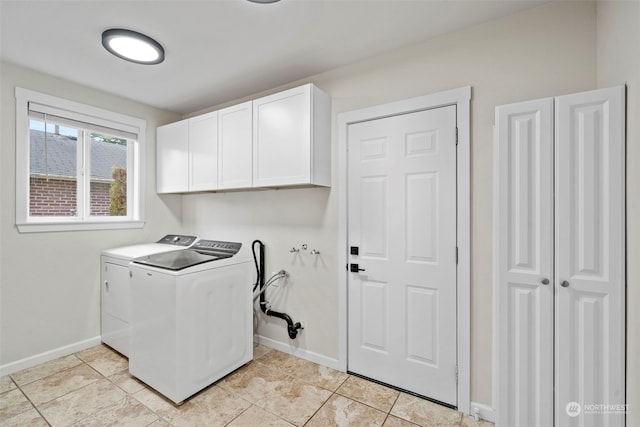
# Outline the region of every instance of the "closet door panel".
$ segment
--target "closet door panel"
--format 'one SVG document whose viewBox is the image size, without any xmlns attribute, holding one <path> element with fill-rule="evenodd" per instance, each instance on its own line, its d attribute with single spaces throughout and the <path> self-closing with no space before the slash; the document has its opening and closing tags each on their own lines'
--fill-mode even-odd
<svg viewBox="0 0 640 427">
<path fill-rule="evenodd" d="M 495 156 L 497 171 L 495 178 L 496 203 L 495 207 L 496 265 L 496 341 L 498 394 L 497 399 L 497 426 L 532 426 L 549 427 L 553 421 L 553 297 L 552 256 L 553 210 L 552 189 L 553 98 L 539 100 L 503 106 L 496 108 L 497 141 Z"/>
<path fill-rule="evenodd" d="M 556 379 L 555 417 L 557 426 L 624 426 L 624 416 L 619 414 L 587 413 L 590 405 L 625 404 L 624 352 L 625 308 L 624 295 L 625 281 L 624 228 L 625 224 L 624 207 L 624 87 L 619 87 L 564 96 L 556 98 L 555 173 L 556 208 L 555 249 L 556 322 L 555 327 Z M 577 416 L 566 409 L 573 401 L 581 405 L 581 414 Z"/>
</svg>

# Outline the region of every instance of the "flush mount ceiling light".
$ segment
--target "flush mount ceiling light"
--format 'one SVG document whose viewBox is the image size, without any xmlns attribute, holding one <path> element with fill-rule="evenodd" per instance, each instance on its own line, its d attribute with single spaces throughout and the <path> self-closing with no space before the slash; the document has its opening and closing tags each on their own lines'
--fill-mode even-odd
<svg viewBox="0 0 640 427">
<path fill-rule="evenodd" d="M 247 0 L 253 3 L 266 4 L 270 3 L 274 3 L 279 1 L 281 0 Z"/>
<path fill-rule="evenodd" d="M 132 62 L 140 64 L 158 64 L 164 61 L 164 49 L 157 41 L 143 34 L 131 30 L 121 29 L 110 29 L 102 32 L 102 44 L 107 51 L 120 58 Z"/>
</svg>

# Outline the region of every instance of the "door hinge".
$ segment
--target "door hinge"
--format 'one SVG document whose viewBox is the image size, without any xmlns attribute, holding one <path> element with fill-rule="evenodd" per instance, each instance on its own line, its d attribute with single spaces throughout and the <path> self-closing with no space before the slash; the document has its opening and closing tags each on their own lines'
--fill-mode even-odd
<svg viewBox="0 0 640 427">
<path fill-rule="evenodd" d="M 455 371 L 455 379 L 456 385 L 458 384 L 459 376 L 459 372 L 458 367 L 456 364 Z"/>
<path fill-rule="evenodd" d="M 459 262 L 459 251 L 457 246 L 456 245 L 455 252 L 455 256 L 456 264 L 460 263 Z"/>
<path fill-rule="evenodd" d="M 458 127 L 456 127 L 455 138 L 456 145 L 458 145 Z"/>
</svg>

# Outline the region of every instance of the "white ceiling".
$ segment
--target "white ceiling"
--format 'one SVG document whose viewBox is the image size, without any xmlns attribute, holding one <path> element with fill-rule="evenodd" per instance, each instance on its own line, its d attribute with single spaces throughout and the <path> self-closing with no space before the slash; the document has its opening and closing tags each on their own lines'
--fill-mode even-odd
<svg viewBox="0 0 640 427">
<path fill-rule="evenodd" d="M 177 113 L 187 113 L 243 97 L 328 70 L 382 52 L 413 43 L 540 4 L 542 0 L 297 0 L 284 0 L 274 4 L 257 4 L 242 0 L 205 0 L 191 1 L 147 0 L 138 1 L 0 0 L 0 58 L 7 61 Z M 166 50 L 165 63 L 152 66 L 129 63 L 109 54 L 101 45 L 100 33 L 109 28 L 126 28 L 144 33 L 160 42 Z"/>
</svg>

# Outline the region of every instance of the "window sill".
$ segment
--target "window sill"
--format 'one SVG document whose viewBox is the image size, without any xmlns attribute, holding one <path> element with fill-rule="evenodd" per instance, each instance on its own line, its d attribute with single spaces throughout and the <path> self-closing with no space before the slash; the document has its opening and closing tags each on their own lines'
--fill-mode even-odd
<svg viewBox="0 0 640 427">
<path fill-rule="evenodd" d="M 146 221 L 94 221 L 72 222 L 41 222 L 19 223 L 15 225 L 20 233 L 45 232 L 76 231 L 102 230 L 125 229 L 138 229 L 143 227 Z"/>
</svg>

